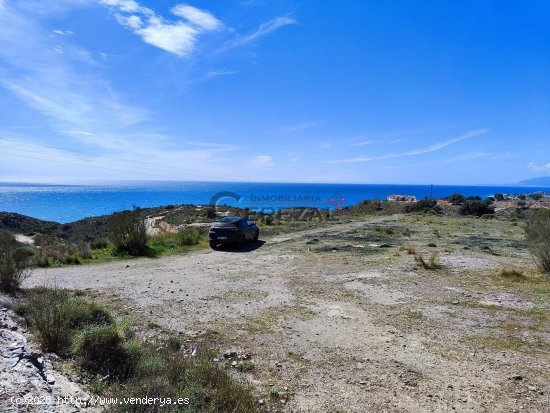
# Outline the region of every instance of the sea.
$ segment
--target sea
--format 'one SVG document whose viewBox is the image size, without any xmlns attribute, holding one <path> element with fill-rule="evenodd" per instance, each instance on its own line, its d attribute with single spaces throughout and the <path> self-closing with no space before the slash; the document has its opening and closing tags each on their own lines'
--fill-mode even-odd
<svg viewBox="0 0 550 413">
<path fill-rule="evenodd" d="M 45 220 L 66 223 L 89 217 L 110 214 L 114 212 L 134 208 L 186 204 L 203 205 L 212 204 L 236 206 L 269 213 L 278 209 L 297 206 L 334 209 L 353 205 L 364 200 L 385 200 L 388 195 L 394 194 L 411 195 L 421 199 L 427 197 L 442 198 L 458 192 L 466 196 L 480 196 L 484 198 L 497 193 L 512 194 L 548 191 L 550 188 L 513 186 L 480 186 L 414 185 L 299 183 L 190 182 L 128 182 L 113 184 L 89 185 L 56 185 L 42 184 L 0 183 L 0 211 L 17 213 Z"/>
</svg>

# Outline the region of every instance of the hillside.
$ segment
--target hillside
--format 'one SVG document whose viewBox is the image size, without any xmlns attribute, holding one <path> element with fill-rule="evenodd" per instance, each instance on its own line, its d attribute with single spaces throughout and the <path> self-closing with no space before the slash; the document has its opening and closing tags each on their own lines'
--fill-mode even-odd
<svg viewBox="0 0 550 413">
<path fill-rule="evenodd" d="M 519 182 L 519 184 L 528 186 L 549 187 L 550 187 L 550 177 L 537 177 L 539 178 L 534 178 L 526 180 Z"/>
</svg>

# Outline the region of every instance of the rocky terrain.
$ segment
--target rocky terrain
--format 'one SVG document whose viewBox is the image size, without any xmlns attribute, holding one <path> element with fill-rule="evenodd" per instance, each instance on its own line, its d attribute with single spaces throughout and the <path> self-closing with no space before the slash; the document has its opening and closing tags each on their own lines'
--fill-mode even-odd
<svg viewBox="0 0 550 413">
<path fill-rule="evenodd" d="M 85 390 L 81 384 L 71 380 L 59 372 L 59 365 L 58 358 L 52 354 L 43 354 L 40 350 L 38 345 L 29 340 L 29 336 L 24 325 L 20 323 L 17 316 L 5 306 L 1 306 L 0 311 L 0 412 L 39 412 L 50 413 L 63 412 L 98 411 L 88 406 L 91 396 Z M 2 304 L 10 306 L 8 297 Z"/>
</svg>

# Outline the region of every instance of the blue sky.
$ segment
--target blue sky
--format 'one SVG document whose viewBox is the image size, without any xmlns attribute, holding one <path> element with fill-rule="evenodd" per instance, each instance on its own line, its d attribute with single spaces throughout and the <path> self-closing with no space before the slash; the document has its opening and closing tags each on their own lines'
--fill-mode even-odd
<svg viewBox="0 0 550 413">
<path fill-rule="evenodd" d="M 511 183 L 534 177 L 550 175 L 550 3 L 546 1 L 431 1 L 365 0 L 327 1 L 253 0 L 180 2 L 167 0 L 0 0 L 0 181 L 51 182 L 79 182 L 132 179 L 303 182 L 481 184 Z"/>
</svg>

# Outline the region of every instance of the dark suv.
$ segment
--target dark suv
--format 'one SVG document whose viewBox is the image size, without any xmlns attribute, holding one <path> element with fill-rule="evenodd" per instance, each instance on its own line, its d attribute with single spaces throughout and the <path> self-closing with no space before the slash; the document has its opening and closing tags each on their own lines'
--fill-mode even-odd
<svg viewBox="0 0 550 413">
<path fill-rule="evenodd" d="M 248 241 L 257 241 L 259 236 L 259 230 L 256 223 L 250 221 L 246 218 L 240 217 L 223 217 L 214 222 L 210 228 L 209 233 L 209 246 L 214 249 L 221 244 L 232 244 L 242 246 Z"/>
</svg>

